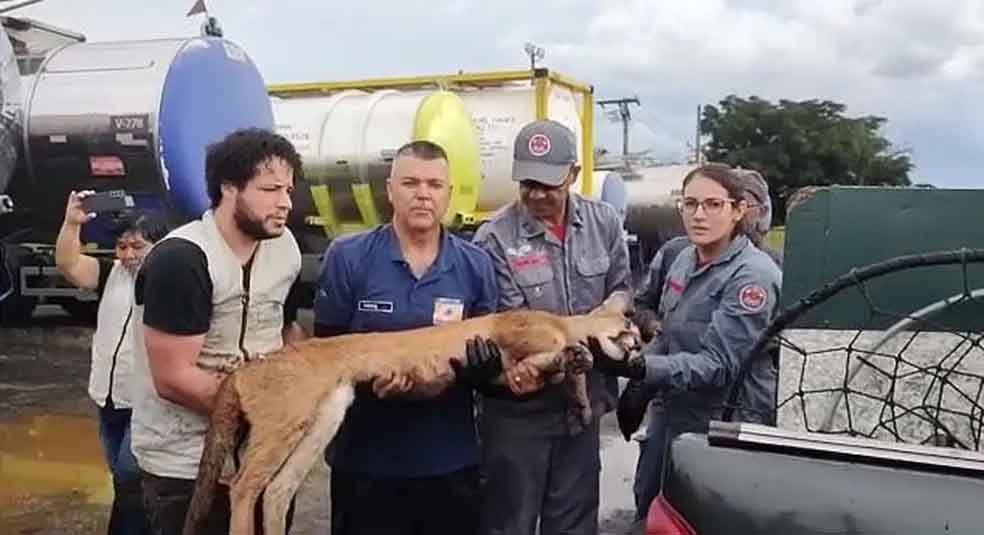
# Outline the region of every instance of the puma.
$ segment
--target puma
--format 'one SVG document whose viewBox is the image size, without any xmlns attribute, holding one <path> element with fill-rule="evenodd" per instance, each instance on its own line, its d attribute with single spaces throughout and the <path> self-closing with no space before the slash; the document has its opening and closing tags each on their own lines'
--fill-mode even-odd
<svg viewBox="0 0 984 535">
<path fill-rule="evenodd" d="M 531 367 L 552 382 L 566 381 L 586 423 L 591 417 L 584 372 L 591 367 L 591 354 L 585 347 L 588 337 L 596 337 L 605 353 L 615 359 L 628 358 L 641 350 L 641 337 L 630 319 L 631 297 L 618 291 L 588 314 L 564 317 L 540 311 L 517 310 L 407 331 L 348 335 L 308 340 L 277 354 L 254 360 L 226 377 L 220 384 L 205 440 L 195 490 L 184 524 L 183 535 L 196 535 L 209 510 L 225 461 L 233 453 L 242 424 L 249 425 L 240 467 L 230 485 L 231 518 L 230 534 L 254 535 L 254 511 L 259 495 L 263 493 L 263 524 L 265 535 L 284 534 L 288 504 L 303 480 L 336 433 L 354 397 L 354 385 L 378 378 L 404 374 L 419 386 L 412 393 L 422 397 L 437 395 L 455 380 L 450 361 L 464 362 L 466 341 L 476 336 L 492 339 L 502 349 L 503 371 L 497 381 L 504 384 L 511 378 L 529 376 Z"/>
</svg>

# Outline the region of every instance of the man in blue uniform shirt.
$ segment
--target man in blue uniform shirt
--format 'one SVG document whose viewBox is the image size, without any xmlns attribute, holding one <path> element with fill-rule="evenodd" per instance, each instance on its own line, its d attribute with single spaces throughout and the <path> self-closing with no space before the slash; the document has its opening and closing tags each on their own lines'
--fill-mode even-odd
<svg viewBox="0 0 984 535">
<path fill-rule="evenodd" d="M 434 385 L 414 385 L 406 376 L 382 377 L 361 388 L 333 445 L 331 488 L 333 535 L 365 534 L 472 533 L 477 529 L 479 488 L 479 450 L 473 413 L 472 387 L 480 387 L 499 370 L 474 365 L 456 369 L 458 381 L 453 385 L 435 385 L 441 395 L 421 400 L 420 391 L 435 389 Z M 499 299 L 491 260 L 482 250 L 446 232 L 440 223 L 449 205 L 451 189 L 447 158 L 441 147 L 423 140 L 407 144 L 397 152 L 386 188 L 393 211 L 392 224 L 333 243 L 326 254 L 315 303 L 315 336 L 330 336 L 348 333 L 405 330 L 482 315 L 494 311 Z"/>
</svg>

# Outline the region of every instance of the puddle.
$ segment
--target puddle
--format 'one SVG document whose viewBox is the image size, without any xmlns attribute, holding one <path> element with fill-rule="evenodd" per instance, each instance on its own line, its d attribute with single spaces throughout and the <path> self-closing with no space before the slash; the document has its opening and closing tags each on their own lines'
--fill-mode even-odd
<svg viewBox="0 0 984 535">
<path fill-rule="evenodd" d="M 45 414 L 17 418 L 10 422 L 0 423 L 0 533 L 47 533 L 43 528 L 57 521 L 64 530 L 66 523 L 78 526 L 79 519 L 92 517 L 107 510 L 112 500 L 112 484 L 103 456 L 98 437 L 98 423 L 90 416 L 78 416 Z"/>
</svg>

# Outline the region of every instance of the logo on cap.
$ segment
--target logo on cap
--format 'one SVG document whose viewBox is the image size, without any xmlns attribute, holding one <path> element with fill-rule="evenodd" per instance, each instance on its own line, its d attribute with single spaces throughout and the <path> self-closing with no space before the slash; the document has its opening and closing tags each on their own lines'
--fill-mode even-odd
<svg viewBox="0 0 984 535">
<path fill-rule="evenodd" d="M 549 138 L 543 134 L 535 134 L 529 139 L 528 148 L 531 155 L 537 157 L 541 157 L 549 153 L 551 149 L 551 143 Z"/>
</svg>

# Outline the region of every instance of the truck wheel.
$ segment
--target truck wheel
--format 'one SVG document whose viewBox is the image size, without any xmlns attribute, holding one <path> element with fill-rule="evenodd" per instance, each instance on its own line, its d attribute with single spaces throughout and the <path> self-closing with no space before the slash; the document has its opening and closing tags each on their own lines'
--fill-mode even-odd
<svg viewBox="0 0 984 535">
<path fill-rule="evenodd" d="M 2 268 L 7 269 L 12 279 L 12 291 L 0 304 L 0 325 L 5 326 L 23 325 L 29 322 L 32 318 L 37 299 L 32 296 L 23 296 L 20 292 L 20 267 L 24 261 L 30 257 L 30 253 L 21 248 L 14 246 L 6 247 L 5 264 Z"/>
</svg>

